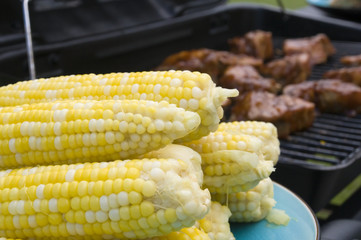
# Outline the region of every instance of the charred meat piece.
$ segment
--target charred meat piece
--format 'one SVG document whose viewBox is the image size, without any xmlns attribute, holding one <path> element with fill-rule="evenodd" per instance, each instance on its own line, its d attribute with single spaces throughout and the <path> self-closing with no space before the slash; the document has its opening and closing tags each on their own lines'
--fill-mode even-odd
<svg viewBox="0 0 361 240">
<path fill-rule="evenodd" d="M 290 85 L 284 88 L 284 94 L 286 94 L 294 97 L 298 97 L 315 103 L 317 108 L 322 112 L 335 113 L 342 113 L 351 116 L 361 112 L 361 88 L 353 83 L 349 83 L 343 82 L 339 80 L 333 79 L 325 79 L 321 80 L 312 82 L 307 82 L 298 84 Z"/>
<path fill-rule="evenodd" d="M 323 78 L 328 79 L 337 79 L 341 80 L 345 82 L 350 82 L 355 84 L 359 86 L 361 86 L 361 66 L 358 67 L 345 68 L 341 68 L 341 69 L 327 71 L 323 76 Z"/>
<path fill-rule="evenodd" d="M 309 55 L 305 53 L 301 54 L 297 54 L 274 60 L 268 63 L 262 68 L 261 72 L 266 75 L 270 76 L 280 82 L 283 86 L 288 84 L 297 83 L 305 81 L 310 74 L 312 69 L 312 65 L 311 64 Z"/>
<path fill-rule="evenodd" d="M 277 128 L 279 137 L 284 138 L 294 131 L 298 131 L 306 129 L 312 125 L 315 117 L 314 104 L 305 100 L 286 95 L 277 96 L 271 93 L 265 92 L 259 92 L 251 91 L 253 92 L 248 92 L 237 98 L 237 99 L 231 111 L 230 121 L 235 121 L 252 120 L 270 122 L 274 124 Z"/>
<path fill-rule="evenodd" d="M 280 85 L 274 79 L 270 79 L 264 78 L 260 75 L 254 67 L 250 66 L 244 66 L 237 65 L 226 68 L 227 69 L 219 81 L 219 85 L 225 88 L 230 88 L 230 89 L 234 88 L 238 89 L 240 93 L 251 91 L 266 91 L 276 93 L 280 90 Z"/>
<path fill-rule="evenodd" d="M 345 64 L 346 65 L 361 65 L 361 54 L 359 55 L 349 56 L 345 56 L 340 59 L 341 63 Z"/>
<path fill-rule="evenodd" d="M 238 55 L 225 51 L 220 51 L 208 49 L 194 49 L 196 50 L 183 51 L 174 54 L 166 58 L 162 64 L 156 68 L 159 70 L 168 70 L 172 69 L 179 70 L 184 70 L 197 71 L 207 73 L 211 76 L 213 80 L 217 83 L 220 76 L 223 74 L 227 67 L 234 65 L 250 65 L 256 67 L 260 67 L 263 65 L 263 61 L 249 56 L 243 55 Z"/>
<path fill-rule="evenodd" d="M 242 37 L 236 37 L 229 39 L 228 43 L 230 47 L 230 51 L 237 54 L 244 54 L 256 57 L 262 59 L 269 59 L 273 57 L 273 50 L 272 33 L 259 30 L 255 30 L 247 33 Z"/>
<path fill-rule="evenodd" d="M 293 39 L 289 39 L 285 40 L 283 46 L 283 50 L 285 55 L 290 55 L 298 53 L 306 53 L 310 54 L 312 64 L 318 64 L 326 62 L 328 57 L 334 54 L 336 51 L 328 37 L 324 34 L 318 34 L 311 37 L 305 38 Z"/>
</svg>

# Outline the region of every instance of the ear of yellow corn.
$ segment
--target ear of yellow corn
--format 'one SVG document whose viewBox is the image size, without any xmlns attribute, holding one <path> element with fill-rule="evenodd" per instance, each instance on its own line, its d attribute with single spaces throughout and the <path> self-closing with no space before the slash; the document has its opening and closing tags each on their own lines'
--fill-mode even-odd
<svg viewBox="0 0 361 240">
<path fill-rule="evenodd" d="M 130 158 L 162 147 L 172 142 L 176 139 L 183 137 L 197 128 L 200 123 L 200 118 L 196 113 L 179 108 L 165 101 L 157 102 L 138 100 L 70 100 L 64 101 L 25 105 L 14 107 L 5 107 L 0 109 L 0 168 L 9 167 L 28 166 L 42 164 L 51 164 L 99 161 L 99 157 L 103 161 Z"/>
<path fill-rule="evenodd" d="M 197 72 L 181 71 L 163 71 L 161 72 L 142 72 L 122 73 L 74 75 L 57 77 L 20 82 L 0 88 L 0 106 L 12 106 L 16 105 L 67 99 L 92 99 L 96 100 L 107 99 L 125 99 L 148 100 L 159 102 L 163 100 L 175 104 L 179 107 L 198 113 L 201 118 L 201 123 L 196 130 L 183 137 L 179 142 L 197 139 L 217 129 L 218 124 L 223 115 L 223 111 L 221 104 L 229 97 L 234 97 L 238 95 L 238 91 L 225 89 L 216 87 L 209 75 Z"/>
<path fill-rule="evenodd" d="M 228 207 L 220 204 L 219 202 L 212 201 L 211 205 L 210 210 L 206 216 L 202 219 L 197 221 L 197 226 L 206 233 L 207 233 L 211 240 L 236 240 L 232 233 L 230 229 L 229 219 L 231 215 L 231 213 Z"/>
<path fill-rule="evenodd" d="M 270 178 L 267 178 L 261 181 L 260 181 L 258 185 L 254 188 L 245 192 L 232 193 L 228 194 L 212 194 L 212 199 L 228 206 L 232 213 L 230 220 L 234 222 L 254 222 L 259 221 L 263 219 L 270 213 L 271 209 L 275 206 L 276 202 L 273 197 L 273 184 Z"/>
<path fill-rule="evenodd" d="M 266 161 L 262 152 L 263 144 L 262 140 L 255 136 L 240 133 L 237 131 L 230 131 L 222 129 L 218 130 L 198 140 L 193 141 L 183 144 L 200 153 L 202 160 L 202 167 L 204 174 L 204 187 L 207 187 L 211 193 L 233 193 L 241 191 L 246 191 L 256 186 L 260 180 L 268 177 L 274 169 L 272 161 Z"/>
<path fill-rule="evenodd" d="M 277 162 L 280 154 L 280 143 L 278 138 L 277 131 L 276 127 L 271 123 L 262 122 L 258 121 L 236 121 L 234 122 L 222 122 L 219 126 L 218 130 L 244 134 L 255 136 L 262 141 L 262 152 L 266 160 L 274 161 L 273 162 L 275 166 Z"/>
<path fill-rule="evenodd" d="M 171 159 L 151 159 L 133 160 L 67 165 L 45 166 L 8 170 L 0 172 L 0 236 L 12 238 L 40 238 L 61 237 L 65 238 L 76 237 L 135 239 L 141 239 L 169 234 L 180 229 L 193 226 L 196 220 L 203 218 L 206 214 L 210 205 L 210 195 L 208 190 L 201 190 L 194 169 L 189 167 L 185 161 L 169 158 Z"/>
</svg>

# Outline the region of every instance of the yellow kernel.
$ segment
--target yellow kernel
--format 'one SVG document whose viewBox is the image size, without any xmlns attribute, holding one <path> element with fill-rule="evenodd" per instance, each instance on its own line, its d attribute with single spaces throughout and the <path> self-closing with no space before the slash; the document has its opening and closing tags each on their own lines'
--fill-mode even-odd
<svg viewBox="0 0 361 240">
<path fill-rule="evenodd" d="M 70 205 L 73 210 L 80 210 L 80 199 L 79 197 L 75 197 L 71 199 L 71 201 Z"/>
<path fill-rule="evenodd" d="M 147 220 L 148 223 L 150 227 L 154 228 L 158 228 L 156 227 L 160 226 L 160 224 L 157 218 L 155 213 L 154 213 L 148 217 Z"/>
<path fill-rule="evenodd" d="M 140 209 L 139 205 L 134 205 L 130 206 L 130 215 L 132 219 L 139 219 L 141 216 Z"/>
<path fill-rule="evenodd" d="M 154 182 L 152 181 L 146 181 L 143 186 L 142 193 L 145 197 L 150 197 L 154 196 L 154 195 L 156 191 L 156 186 Z"/>
<path fill-rule="evenodd" d="M 90 208 L 92 211 L 96 211 L 100 210 L 100 202 L 99 198 L 95 196 L 91 196 L 90 199 Z"/>
<path fill-rule="evenodd" d="M 83 211 L 76 211 L 74 215 L 74 216 L 76 223 L 81 224 L 85 224 L 86 222 L 85 215 Z"/>
<path fill-rule="evenodd" d="M 126 175 L 127 178 L 137 179 L 140 175 L 140 173 L 138 169 L 136 168 L 131 167 L 130 169 L 129 167 Z"/>
<path fill-rule="evenodd" d="M 103 187 L 104 189 L 104 194 L 107 195 L 111 195 L 109 194 L 113 193 L 113 181 L 111 180 L 106 180 L 104 183 Z"/>
<path fill-rule="evenodd" d="M 173 223 L 174 222 L 178 219 L 176 214 L 176 210 L 172 208 L 168 208 L 168 210 L 167 208 L 164 215 L 166 219 L 169 223 Z"/>
<path fill-rule="evenodd" d="M 58 198 L 58 209 L 60 213 L 65 213 L 70 210 L 70 204 L 68 199 L 64 198 L 60 198 L 59 200 Z"/>
<path fill-rule="evenodd" d="M 41 227 L 47 225 L 48 223 L 48 219 L 46 215 L 42 213 L 37 213 L 35 217 L 37 225 Z"/>
<path fill-rule="evenodd" d="M 58 225 L 59 224 L 62 222 L 62 215 L 57 213 L 50 213 L 48 216 L 48 220 L 50 224 L 54 225 Z"/>
<path fill-rule="evenodd" d="M 66 213 L 65 212 L 65 217 L 64 215 L 66 221 L 68 221 L 70 223 L 75 223 L 75 216 L 74 211 L 71 210 L 69 211 Z"/>
<path fill-rule="evenodd" d="M 95 181 L 94 188 L 94 194 L 99 197 L 103 195 L 104 195 L 103 186 L 103 181 L 97 181 L 96 183 Z"/>
<path fill-rule="evenodd" d="M 81 181 L 80 183 L 79 181 L 78 188 L 78 195 L 81 197 L 86 195 L 88 191 L 88 182 L 86 181 Z"/>
<path fill-rule="evenodd" d="M 147 217 L 154 213 L 154 206 L 151 202 L 147 201 L 143 201 L 140 205 L 140 209 L 141 213 L 142 216 Z"/>
<path fill-rule="evenodd" d="M 120 218 L 123 220 L 129 220 L 130 218 L 130 208 L 128 206 L 124 206 L 119 209 Z"/>
<path fill-rule="evenodd" d="M 86 211 L 90 209 L 90 200 L 89 196 L 85 196 L 81 198 L 81 204 L 80 202 L 81 206 L 80 204 L 82 210 Z"/>
<path fill-rule="evenodd" d="M 122 186 L 123 188 L 126 192 L 130 192 L 132 190 L 133 186 L 133 180 L 128 178 L 126 178 L 123 182 Z"/>
<path fill-rule="evenodd" d="M 129 196 L 129 203 L 132 204 L 136 204 L 136 205 L 140 204 L 143 199 L 142 200 L 142 195 L 140 193 L 133 191 L 131 191 L 128 196 Z"/>
<path fill-rule="evenodd" d="M 117 193 L 116 194 L 123 190 L 122 186 L 123 182 L 122 179 L 116 179 L 113 183 L 113 193 Z"/>
</svg>

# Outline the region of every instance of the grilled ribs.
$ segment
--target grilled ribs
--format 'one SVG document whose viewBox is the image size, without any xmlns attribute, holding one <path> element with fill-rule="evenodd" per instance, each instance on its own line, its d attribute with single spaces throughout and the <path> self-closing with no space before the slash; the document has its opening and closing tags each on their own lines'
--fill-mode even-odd
<svg viewBox="0 0 361 240">
<path fill-rule="evenodd" d="M 268 92 L 260 92 L 252 91 L 244 94 L 237 98 L 231 112 L 230 121 L 235 121 L 252 120 L 270 122 L 274 124 L 277 128 L 279 138 L 285 138 L 292 132 L 305 129 L 311 126 L 315 117 L 314 104 L 305 100 L 286 95 L 277 96 Z"/>
<path fill-rule="evenodd" d="M 280 85 L 274 79 L 270 79 L 264 78 L 260 75 L 254 67 L 250 66 L 244 66 L 236 65 L 227 68 L 220 80 L 219 85 L 226 88 L 234 88 L 238 89 L 240 93 L 257 90 L 260 91 L 266 91 L 276 93 L 280 90 Z"/>
<path fill-rule="evenodd" d="M 256 57 L 262 59 L 269 59 L 273 57 L 273 50 L 272 33 L 259 30 L 255 30 L 247 33 L 242 37 L 235 37 L 228 40 L 229 47 L 231 52 L 238 54 L 244 54 Z"/>
<path fill-rule="evenodd" d="M 283 46 L 283 50 L 284 54 L 289 55 L 300 53 L 306 53 L 310 54 L 311 62 L 313 64 L 318 64 L 326 62 L 328 57 L 334 54 L 336 51 L 328 37 L 324 34 L 318 34 L 311 37 L 305 38 L 293 39 L 289 39 L 285 40 Z"/>
<path fill-rule="evenodd" d="M 339 80 L 333 79 L 325 79 L 323 80 L 290 85 L 284 88 L 284 94 L 314 102 L 318 110 L 322 112 L 335 113 L 342 113 L 351 116 L 361 112 L 361 88 L 353 83 L 349 83 L 343 82 Z"/>
<path fill-rule="evenodd" d="M 198 49 L 186 51 L 182 51 L 174 54 L 168 57 L 164 60 L 162 64 L 157 67 L 157 70 L 168 70 L 172 69 L 179 70 L 184 70 L 197 71 L 201 72 L 208 73 L 217 84 L 219 79 L 222 75 L 227 67 L 234 65 L 248 65 L 252 66 L 259 67 L 263 64 L 263 61 L 249 56 L 243 55 L 238 55 L 225 51 L 220 51 L 208 49 Z"/>
<path fill-rule="evenodd" d="M 268 63 L 263 67 L 261 68 L 261 72 L 264 74 L 272 77 L 279 81 L 283 86 L 288 84 L 297 83 L 305 81 L 310 74 L 312 69 L 312 66 L 310 60 L 310 56 L 305 53 L 301 54 L 297 54 L 289 56 L 285 56 L 284 58 L 274 60 Z"/>
<path fill-rule="evenodd" d="M 361 53 L 360 55 L 346 56 L 345 56 L 340 59 L 341 63 L 345 64 L 346 65 L 361 65 Z"/>
<path fill-rule="evenodd" d="M 361 86 L 361 66 L 358 67 L 344 68 L 334 70 L 326 71 L 328 72 L 324 73 L 323 78 L 328 79 L 337 79 L 347 82 L 353 83 L 359 86 Z"/>
</svg>

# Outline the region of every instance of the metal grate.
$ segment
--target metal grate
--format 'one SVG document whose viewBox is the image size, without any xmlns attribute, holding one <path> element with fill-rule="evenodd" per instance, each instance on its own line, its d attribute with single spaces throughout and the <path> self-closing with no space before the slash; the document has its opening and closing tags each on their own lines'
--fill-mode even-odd
<svg viewBox="0 0 361 240">
<path fill-rule="evenodd" d="M 354 117 L 348 117 L 343 115 L 327 114 L 323 113 L 316 117 L 312 127 L 304 131 L 294 133 L 285 140 L 281 140 L 281 153 L 279 161 L 282 162 L 306 164 L 317 164 L 331 166 L 340 164 L 351 159 L 351 156 L 357 152 L 361 151 L 361 114 Z M 327 63 L 315 66 L 309 79 L 316 80 L 322 79 L 322 74 L 331 69 L 346 67 L 339 62 L 341 57 L 349 55 L 361 54 L 361 43 L 350 42 L 332 41 L 338 52 L 329 59 Z M 277 38 L 275 42 L 276 47 L 282 42 L 282 38 Z"/>
</svg>

